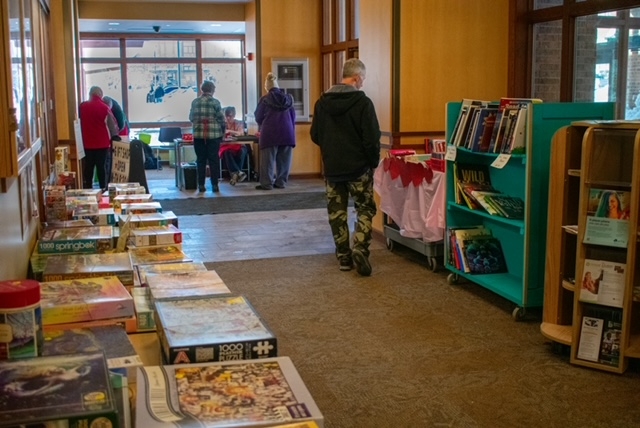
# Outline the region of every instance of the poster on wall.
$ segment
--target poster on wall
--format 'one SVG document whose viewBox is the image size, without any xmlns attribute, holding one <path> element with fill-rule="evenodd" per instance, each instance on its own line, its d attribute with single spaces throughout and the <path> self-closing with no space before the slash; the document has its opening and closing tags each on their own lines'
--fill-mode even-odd
<svg viewBox="0 0 640 428">
<path fill-rule="evenodd" d="M 112 173 L 112 177 L 111 181 L 115 183 L 124 183 L 129 182 L 130 158 L 131 160 L 130 147 L 130 143 L 123 141 L 113 141 Z"/>
</svg>

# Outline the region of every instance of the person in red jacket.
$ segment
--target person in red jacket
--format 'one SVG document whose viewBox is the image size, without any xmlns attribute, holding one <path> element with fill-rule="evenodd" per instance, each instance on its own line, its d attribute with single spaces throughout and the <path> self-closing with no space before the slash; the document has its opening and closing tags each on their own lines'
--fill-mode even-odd
<svg viewBox="0 0 640 428">
<path fill-rule="evenodd" d="M 83 160 L 83 188 L 92 188 L 93 184 L 94 168 L 97 172 L 97 176 L 100 188 L 104 190 L 107 188 L 105 163 L 112 146 L 111 137 L 118 134 L 118 130 L 117 123 L 108 105 L 102 100 L 103 92 L 100 87 L 95 86 L 90 88 L 89 95 L 89 100 L 81 103 L 79 109 L 79 114 L 83 144 L 85 152 L 85 156 Z"/>
</svg>

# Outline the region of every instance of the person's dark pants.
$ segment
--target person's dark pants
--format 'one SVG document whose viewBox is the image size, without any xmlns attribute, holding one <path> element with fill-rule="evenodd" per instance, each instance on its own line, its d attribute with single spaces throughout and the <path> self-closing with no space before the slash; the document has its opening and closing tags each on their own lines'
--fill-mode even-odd
<svg viewBox="0 0 640 428">
<path fill-rule="evenodd" d="M 223 154 L 223 159 L 228 170 L 230 174 L 237 173 L 241 171 L 244 167 L 247 154 L 247 149 L 245 145 L 242 145 L 240 151 L 227 150 Z"/>
<path fill-rule="evenodd" d="M 206 165 L 209 164 L 211 181 L 212 185 L 217 185 L 220 173 L 219 156 L 218 155 L 222 138 L 221 136 L 220 138 L 210 139 L 194 139 L 194 150 L 196 155 L 197 177 L 198 186 L 201 187 L 205 185 L 206 171 Z"/>
<path fill-rule="evenodd" d="M 106 148 L 104 149 L 85 149 L 85 156 L 83 159 L 83 188 L 90 189 L 93 187 L 94 168 L 96 171 L 100 188 L 104 190 L 107 188 L 106 177 L 106 160 L 111 148 Z"/>
</svg>

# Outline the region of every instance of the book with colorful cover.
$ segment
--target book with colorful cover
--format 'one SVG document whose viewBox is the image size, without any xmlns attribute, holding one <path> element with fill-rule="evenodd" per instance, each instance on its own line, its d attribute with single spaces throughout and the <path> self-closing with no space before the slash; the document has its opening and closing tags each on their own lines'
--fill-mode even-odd
<svg viewBox="0 0 640 428">
<path fill-rule="evenodd" d="M 525 207 L 524 202 L 521 198 L 503 194 L 494 194 L 485 196 L 485 201 L 492 205 L 504 217 L 512 219 L 524 219 L 525 211 Z"/>
<path fill-rule="evenodd" d="M 461 204 L 466 204 L 470 209 L 475 209 L 478 207 L 473 205 L 473 202 L 467 201 L 469 198 L 464 191 L 465 186 L 473 185 L 478 186 L 482 186 L 486 188 L 492 188 L 490 175 L 489 166 L 484 164 L 470 164 L 455 162 L 454 165 L 454 179 L 456 187 L 456 203 Z"/>
<path fill-rule="evenodd" d="M 230 290 L 216 272 L 212 270 L 205 271 L 170 272 L 147 275 L 147 282 L 150 294 L 152 305 L 160 300 L 186 298 L 195 297 L 210 297 L 231 294 Z"/>
<path fill-rule="evenodd" d="M 492 236 L 481 236 L 470 239 L 463 240 L 464 255 L 465 263 L 469 273 L 474 274 L 488 274 L 503 273 L 507 272 L 507 267 L 503 251 L 499 240 Z"/>
<path fill-rule="evenodd" d="M 61 281 L 41 282 L 41 297 L 42 321 L 44 326 L 51 326 L 61 324 L 77 323 L 115 319 L 131 318 L 134 314 L 133 299 L 119 279 L 113 275 L 108 277 L 86 278 Z"/>
<path fill-rule="evenodd" d="M 39 427 L 43 426 L 68 427 L 118 427 L 118 416 L 114 401 L 105 357 L 102 352 L 90 353 L 39 357 L 33 358 L 0 361 L 0 426 L 7 427 Z"/>
<path fill-rule="evenodd" d="M 591 188 L 589 191 L 589 197 L 587 208 L 586 226 L 584 236 L 584 243 L 617 247 L 622 248 L 626 248 L 628 243 L 629 227 L 629 219 L 631 206 L 630 201 L 630 192 L 609 189 Z"/>
<path fill-rule="evenodd" d="M 173 427 L 271 427 L 289 423 L 315 422 L 320 427 L 324 426 L 324 418 L 289 357 L 277 357 L 259 360 L 216 362 L 162 366 L 150 366 L 139 369 L 136 399 L 136 426 L 148 428 Z"/>
<path fill-rule="evenodd" d="M 142 367 L 142 361 L 134 349 L 124 328 L 118 325 L 109 325 L 60 330 L 48 330 L 44 332 L 43 356 L 75 354 L 101 351 L 105 353 L 108 368 L 131 378 L 135 373 L 135 367 Z"/>
<path fill-rule="evenodd" d="M 479 190 L 471 189 L 471 197 L 475 199 L 478 204 L 488 213 L 492 215 L 502 216 L 502 213 L 496 209 L 496 208 L 490 201 L 488 197 L 496 195 L 501 195 L 501 193 L 495 189 L 487 190 Z"/>
<path fill-rule="evenodd" d="M 161 246 L 139 247 L 128 249 L 131 256 L 132 264 L 137 266 L 141 265 L 161 263 L 188 262 L 193 261 L 182 250 L 179 245 L 165 245 Z"/>
<path fill-rule="evenodd" d="M 488 151 L 491 134 L 494 126 L 498 110 L 498 106 L 490 105 L 480 109 L 478 116 L 478 122 L 471 139 L 469 150 L 476 152 L 486 152 Z"/>
<path fill-rule="evenodd" d="M 471 272 L 465 256 L 465 241 L 477 238 L 492 236 L 492 231 L 479 224 L 479 226 L 471 226 L 467 228 L 454 229 L 455 247 L 457 253 L 458 269 L 465 272 Z"/>
<path fill-rule="evenodd" d="M 62 228 L 46 230 L 38 241 L 38 252 L 41 254 L 57 254 L 86 253 L 90 254 L 97 253 L 103 253 L 113 249 L 113 238 L 112 227 L 108 226 L 94 226 L 92 227 Z"/>
<path fill-rule="evenodd" d="M 477 210 L 486 209 L 485 205 L 487 205 L 486 201 L 484 201 L 483 195 L 490 194 L 500 194 L 491 184 L 483 183 L 458 183 L 460 189 L 461 189 L 463 198 L 470 209 Z M 481 198 L 479 199 L 476 195 L 477 195 Z"/>
<path fill-rule="evenodd" d="M 490 151 L 496 153 L 502 153 L 503 147 L 505 144 L 504 137 L 510 122 L 513 117 L 509 118 L 509 112 L 512 110 L 517 110 L 523 106 L 528 106 L 530 104 L 535 104 L 542 103 L 542 99 L 532 98 L 518 98 L 504 97 L 500 99 L 498 116 L 490 144 Z"/>
<path fill-rule="evenodd" d="M 259 316 L 247 299 L 242 296 L 224 296 L 174 300 L 164 300 L 155 303 L 156 327 L 166 363 L 172 364 L 264 358 L 277 356 L 277 340 L 273 333 Z"/>
<path fill-rule="evenodd" d="M 207 269 L 203 262 L 185 262 L 183 263 L 166 263 L 162 264 L 140 265 L 137 266 L 137 271 L 139 276 L 140 282 L 143 286 L 147 284 L 147 275 L 152 274 L 168 273 L 173 272 L 177 273 L 181 272 L 200 271 L 206 271 Z"/>
<path fill-rule="evenodd" d="M 109 253 L 105 254 L 85 254 L 48 256 L 42 277 L 44 281 L 57 281 L 84 278 L 111 276 L 116 276 L 121 281 L 123 285 L 134 285 L 133 267 L 129 253 Z"/>
</svg>

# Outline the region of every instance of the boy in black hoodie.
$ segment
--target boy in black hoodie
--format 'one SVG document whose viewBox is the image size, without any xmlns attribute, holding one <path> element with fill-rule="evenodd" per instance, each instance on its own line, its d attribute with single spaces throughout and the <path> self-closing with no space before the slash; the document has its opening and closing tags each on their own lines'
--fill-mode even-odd
<svg viewBox="0 0 640 428">
<path fill-rule="evenodd" d="M 358 59 L 354 58 L 346 61 L 343 67 L 342 82 L 332 87 L 322 95 L 315 105 L 310 133 L 312 141 L 320 147 L 323 160 L 326 186 L 328 214 L 340 267 L 344 271 L 352 270 L 354 262 L 359 275 L 370 276 L 372 269 L 369 260 L 369 247 L 372 237 L 372 219 L 376 213 L 373 188 L 373 171 L 379 163 L 381 134 L 374 106 L 371 100 L 361 90 L 366 74 L 365 65 Z M 357 223 L 354 233 L 352 250 L 350 244 L 347 209 L 349 196 L 353 197 L 357 218 Z"/>
</svg>

